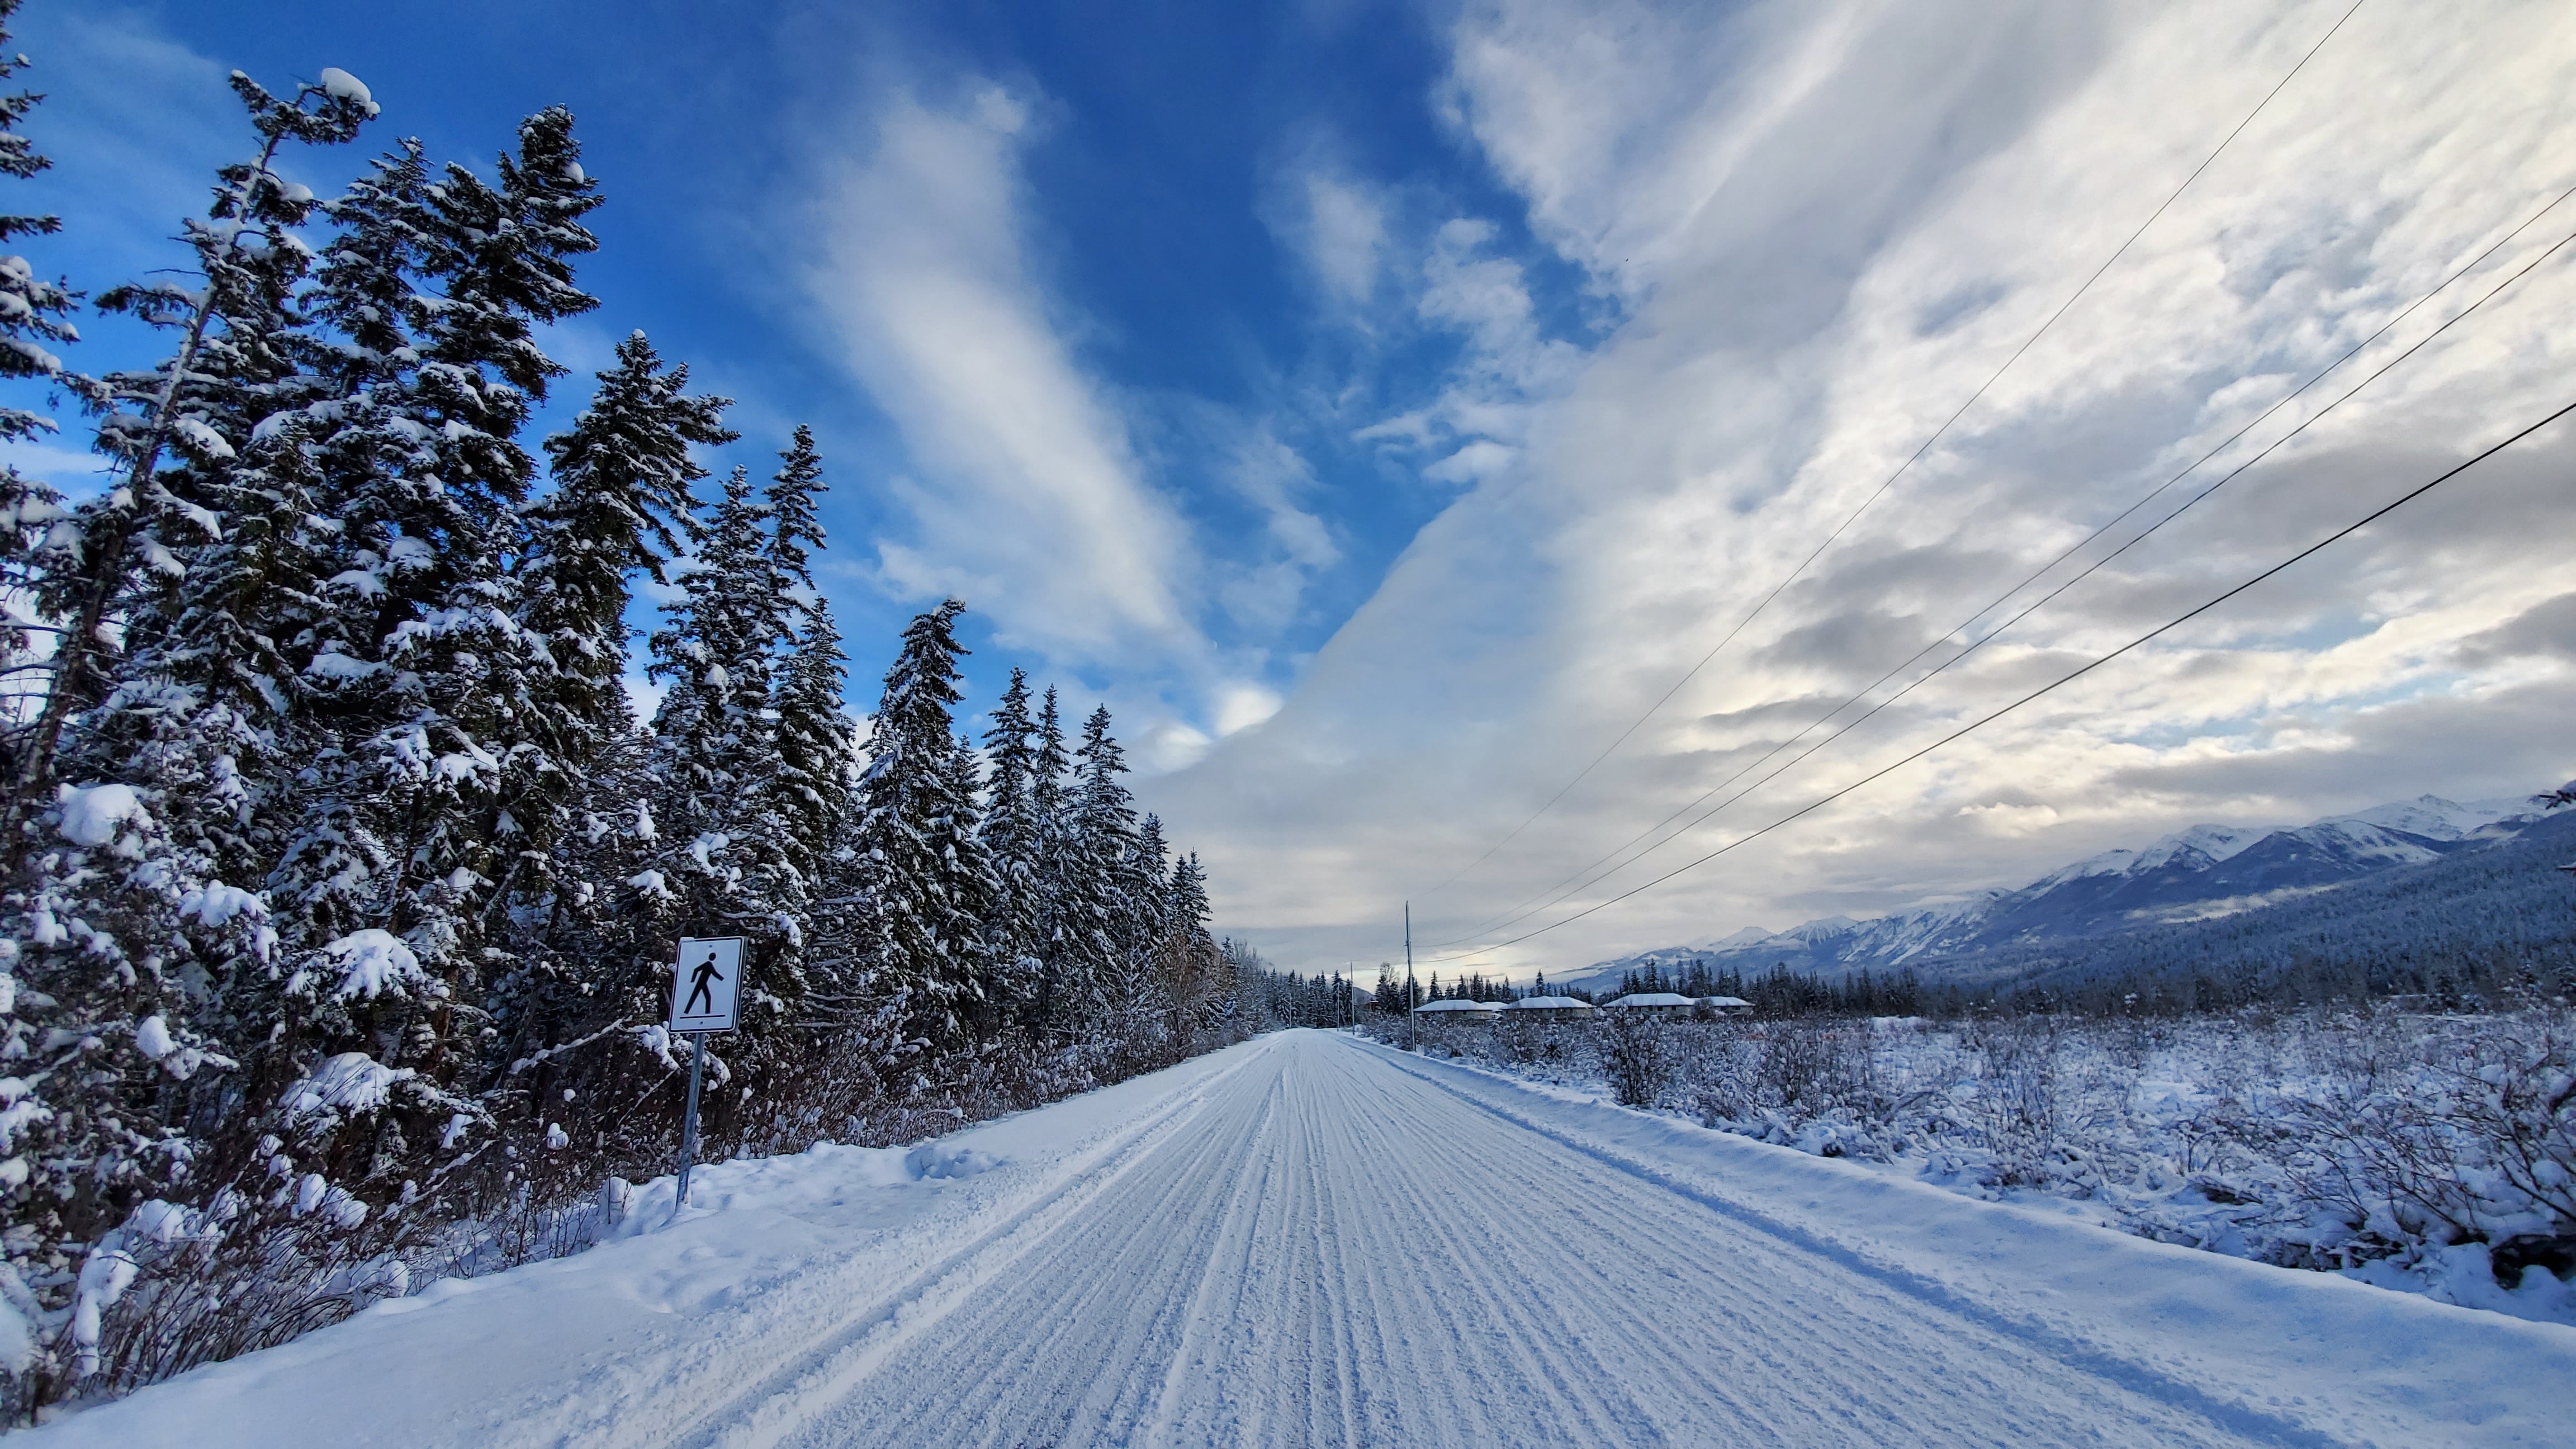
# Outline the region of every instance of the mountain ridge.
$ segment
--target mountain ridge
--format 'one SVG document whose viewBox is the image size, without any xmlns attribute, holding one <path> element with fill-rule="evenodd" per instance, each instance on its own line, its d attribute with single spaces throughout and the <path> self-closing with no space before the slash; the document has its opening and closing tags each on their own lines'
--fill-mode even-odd
<svg viewBox="0 0 2576 1449">
<path fill-rule="evenodd" d="M 1694 965 L 1745 974 L 1779 967 L 1828 977 L 1954 962 L 2158 925 L 2211 919 L 2334 888 L 2351 881 L 2510 838 L 2537 812 L 2527 796 L 2461 802 L 2427 794 L 2280 829 L 2197 823 L 2138 849 L 2114 849 L 2083 858 L 2014 888 L 1992 888 L 1875 917 L 1827 916 L 1772 933 L 1756 927 L 1592 964 L 1554 983 L 1574 990 L 1613 987 L 1629 972 L 1655 967 L 1671 973 Z"/>
</svg>

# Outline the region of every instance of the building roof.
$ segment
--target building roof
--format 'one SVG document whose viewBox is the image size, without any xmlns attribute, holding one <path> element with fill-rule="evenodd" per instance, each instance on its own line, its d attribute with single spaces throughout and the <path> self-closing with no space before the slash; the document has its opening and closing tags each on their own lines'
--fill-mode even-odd
<svg viewBox="0 0 2576 1449">
<path fill-rule="evenodd" d="M 1603 1005 L 1607 1008 L 1645 1007 L 1684 1008 L 1696 1007 L 1698 1003 L 1694 998 L 1675 993 L 1659 992 L 1655 993 L 1637 993 L 1623 996 Z"/>
<path fill-rule="evenodd" d="M 1750 1008 L 1752 1003 L 1742 998 L 1721 995 L 1699 998 L 1701 1004 L 1716 1008 Z"/>
<path fill-rule="evenodd" d="M 1469 1012 L 1488 1013 L 1501 1011 L 1504 1007 L 1500 1003 L 1482 1002 L 1459 999 L 1443 999 L 1424 1003 L 1413 1009 L 1416 1014 L 1432 1012 Z"/>
<path fill-rule="evenodd" d="M 1562 996 L 1541 996 L 1520 999 L 1506 1004 L 1505 1010 L 1539 1010 L 1543 1009 L 1591 1011 L 1593 1004 L 1577 998 Z"/>
</svg>

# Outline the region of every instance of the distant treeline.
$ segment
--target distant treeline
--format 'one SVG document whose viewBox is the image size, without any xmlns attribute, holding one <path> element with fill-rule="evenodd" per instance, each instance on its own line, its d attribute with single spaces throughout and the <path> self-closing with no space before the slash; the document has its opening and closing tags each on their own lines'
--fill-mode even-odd
<svg viewBox="0 0 2576 1449">
<path fill-rule="evenodd" d="M 2576 882 L 2555 868 L 2576 853 L 2576 812 L 2544 819 L 2507 842 L 2372 876 L 2332 889 L 2227 916 L 1960 960 L 1923 962 L 1922 975 L 1951 982 L 1925 991 L 1921 1014 L 1953 1015 L 1975 1010 L 2070 1010 L 2092 1014 L 2178 1015 L 2259 1005 L 2292 1006 L 2411 998 L 2444 1011 L 2491 1009 L 2529 996 L 2560 997 L 2576 988 Z"/>
</svg>

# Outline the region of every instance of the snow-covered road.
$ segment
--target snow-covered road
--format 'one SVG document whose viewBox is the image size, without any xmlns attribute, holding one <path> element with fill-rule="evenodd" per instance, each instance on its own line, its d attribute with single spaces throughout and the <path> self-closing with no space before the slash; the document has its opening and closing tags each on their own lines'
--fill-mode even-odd
<svg viewBox="0 0 2576 1449">
<path fill-rule="evenodd" d="M 952 1138 L 930 1152 L 839 1150 L 714 1168 L 681 1223 L 558 1262 L 435 1289 L 270 1352 L 200 1372 L 39 1432 L 34 1444 L 1335 1445 L 2564 1444 L 2576 1410 L 2576 1332 L 2153 1244 L 1313 1032 L 1291 1032 Z"/>
</svg>

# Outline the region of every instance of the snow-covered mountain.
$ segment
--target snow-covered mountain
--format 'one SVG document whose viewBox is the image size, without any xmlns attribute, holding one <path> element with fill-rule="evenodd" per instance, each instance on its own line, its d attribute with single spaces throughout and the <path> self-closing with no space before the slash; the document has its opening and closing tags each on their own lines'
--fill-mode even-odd
<svg viewBox="0 0 2576 1449">
<path fill-rule="evenodd" d="M 1864 968 L 1880 970 L 2106 933 L 2155 923 L 2209 918 L 2327 888 L 2393 867 L 2419 864 L 2487 842 L 2510 838 L 2534 809 L 2528 797 L 2459 802 L 2428 795 L 2276 831 L 2217 824 L 2196 825 L 2136 850 L 2116 849 L 2079 860 L 2018 888 L 1992 890 L 1861 921 L 1837 914 L 1772 934 L 1756 928 L 1595 964 L 1557 983 L 1574 987 L 1615 986 L 1622 974 L 1652 965 L 1670 973 L 1698 962 L 1719 970 L 1758 971 L 1782 964 L 1795 971 L 1836 975 Z"/>
</svg>

